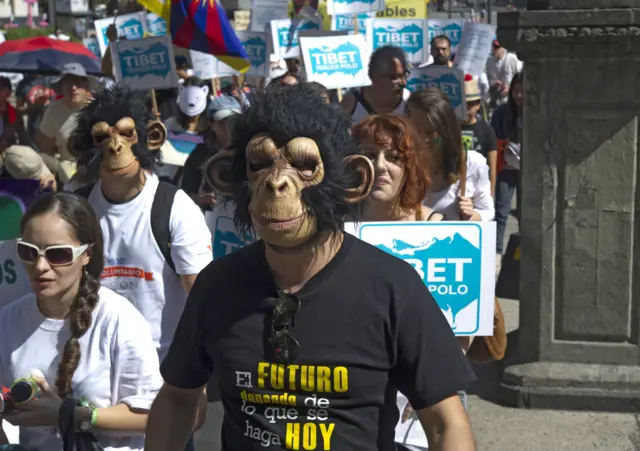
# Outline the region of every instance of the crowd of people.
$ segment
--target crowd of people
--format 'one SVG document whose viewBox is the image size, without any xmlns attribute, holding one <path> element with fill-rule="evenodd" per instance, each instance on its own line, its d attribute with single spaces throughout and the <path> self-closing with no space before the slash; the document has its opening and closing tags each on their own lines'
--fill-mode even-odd
<svg viewBox="0 0 640 451">
<path fill-rule="evenodd" d="M 408 398 L 434 450 L 474 450 L 475 443 L 466 411 L 466 386 L 475 379 L 468 361 L 502 357 L 504 349 L 487 352 L 487 338 L 456 337 L 415 270 L 340 231 L 346 221 L 496 221 L 498 262 L 514 192 L 518 192 L 522 130 L 523 76 L 512 56 L 496 40 L 485 77 L 465 77 L 466 119 L 458 118 L 446 94 L 434 87 L 411 93 L 405 88 L 409 68 L 402 49 L 388 45 L 373 52 L 369 67 L 370 85 L 341 95 L 305 79 L 299 60 L 287 61 L 287 72 L 255 88 L 239 77 L 222 90 L 182 69 L 180 88 L 157 93 L 159 118 L 152 109 L 150 99 L 117 86 L 104 89 L 78 65 L 67 65 L 58 78 L 30 77 L 16 91 L 17 106 L 10 105 L 12 86 L 0 78 L 1 177 L 39 180 L 43 192 L 23 217 L 17 251 L 29 275 L 33 292 L 1 310 L 0 385 L 7 386 L 37 367 L 39 394 L 36 401 L 4 408 L 3 420 L 20 427 L 20 444 L 32 450 L 52 451 L 61 449 L 60 408 L 68 397 L 78 401 L 72 416 L 77 431 L 93 433 L 104 450 L 194 450 L 193 432 L 206 423 L 207 385 L 215 376 L 225 409 L 222 439 L 224 450 L 285 449 L 395 450 L 394 429 L 399 417 L 394 394 L 398 389 Z M 212 252 L 216 216 L 232 215 L 240 242 L 227 256 Z M 451 42 L 443 35 L 431 41 L 432 64 L 451 65 Z"/>
</svg>

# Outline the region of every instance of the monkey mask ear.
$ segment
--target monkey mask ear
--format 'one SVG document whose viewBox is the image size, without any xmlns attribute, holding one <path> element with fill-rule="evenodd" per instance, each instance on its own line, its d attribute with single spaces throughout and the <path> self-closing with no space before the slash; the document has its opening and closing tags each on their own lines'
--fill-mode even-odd
<svg viewBox="0 0 640 451">
<path fill-rule="evenodd" d="M 204 174 L 206 182 L 210 185 L 218 192 L 224 195 L 228 196 L 232 195 L 231 166 L 233 161 L 234 153 L 231 151 L 221 151 L 206 161 Z"/>
<path fill-rule="evenodd" d="M 157 120 L 151 120 L 147 126 L 147 146 L 148 150 L 153 151 L 157 151 L 163 146 L 167 139 L 167 131 L 163 123 Z"/>
<path fill-rule="evenodd" d="M 354 174 L 358 185 L 346 190 L 346 201 L 352 203 L 356 203 L 361 201 L 367 197 L 372 189 L 374 182 L 374 168 L 371 162 L 368 158 L 361 155 L 350 155 L 345 158 L 344 162 L 349 173 Z"/>
</svg>

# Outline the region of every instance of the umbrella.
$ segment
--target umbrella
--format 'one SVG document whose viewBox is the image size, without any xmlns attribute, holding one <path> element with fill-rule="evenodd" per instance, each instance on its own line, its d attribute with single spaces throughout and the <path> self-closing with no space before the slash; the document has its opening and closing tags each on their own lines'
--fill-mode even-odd
<svg viewBox="0 0 640 451">
<path fill-rule="evenodd" d="M 83 44 L 59 40 L 41 36 L 42 37 L 29 38 L 6 41 L 0 44 L 0 72 L 10 72 L 46 74 L 54 75 L 59 73 L 65 64 L 72 63 L 80 64 L 89 75 L 101 75 L 101 61 L 87 48 Z"/>
</svg>

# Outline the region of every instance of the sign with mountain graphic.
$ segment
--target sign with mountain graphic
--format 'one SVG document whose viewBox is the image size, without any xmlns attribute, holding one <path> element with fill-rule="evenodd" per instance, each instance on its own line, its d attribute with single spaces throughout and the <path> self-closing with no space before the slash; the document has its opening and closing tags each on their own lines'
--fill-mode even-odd
<svg viewBox="0 0 640 451">
<path fill-rule="evenodd" d="M 320 83 L 329 89 L 346 88 L 366 86 L 371 84 L 366 70 L 369 58 L 364 37 L 358 33 L 353 35 L 318 37 L 301 37 L 301 43 L 304 63 L 308 80 Z"/>
<path fill-rule="evenodd" d="M 235 210 L 233 204 L 229 203 L 218 203 L 212 210 L 205 213 L 205 219 L 212 236 L 212 241 L 213 259 L 220 258 L 256 241 L 258 238 L 256 232 L 243 233 L 238 230 L 234 223 L 234 216 Z"/>
<path fill-rule="evenodd" d="M 457 19 L 428 19 L 428 43 L 437 36 L 444 35 L 448 37 L 451 42 L 451 51 L 455 54 L 462 38 L 462 32 L 464 24 L 467 20 Z"/>
<path fill-rule="evenodd" d="M 110 25 L 115 24 L 119 37 L 124 38 L 130 41 L 144 38 L 147 31 L 147 22 L 144 11 L 127 14 L 96 20 L 94 23 L 101 53 L 103 56 L 109 44 L 109 41 L 106 34 L 107 30 Z"/>
<path fill-rule="evenodd" d="M 245 75 L 259 77 L 268 77 L 269 73 L 269 56 L 272 52 L 272 44 L 271 40 L 266 32 L 236 32 L 236 33 L 246 52 L 249 58 L 250 65 Z M 240 74 L 239 72 L 221 61 L 216 59 L 215 76 L 221 77 Z"/>
<path fill-rule="evenodd" d="M 165 20 L 161 17 L 153 13 L 148 13 L 146 16 L 147 29 L 150 34 L 154 36 L 161 36 L 166 35 L 167 31 L 167 24 Z"/>
<path fill-rule="evenodd" d="M 273 48 L 273 53 L 282 59 L 295 58 L 300 57 L 299 32 L 305 30 L 321 30 L 321 17 L 310 19 L 284 19 L 271 21 L 271 32 Z"/>
<path fill-rule="evenodd" d="M 384 0 L 327 0 L 327 12 L 331 15 L 352 15 L 362 13 L 380 11 L 384 9 L 385 4 Z"/>
<path fill-rule="evenodd" d="M 411 69 L 407 81 L 407 89 L 412 92 L 418 91 L 428 88 L 438 88 L 447 95 L 459 118 L 466 119 L 466 101 L 464 95 L 464 74 L 460 69 L 441 66 L 430 65 L 420 68 Z"/>
<path fill-rule="evenodd" d="M 343 15 L 331 16 L 331 30 L 338 31 L 346 31 L 351 32 L 356 30 L 356 22 L 357 24 L 357 32 L 365 37 L 367 32 L 367 19 L 371 19 L 374 15 L 373 13 L 360 13 L 354 19 L 354 15 Z"/>
<path fill-rule="evenodd" d="M 127 85 L 130 89 L 148 91 L 152 89 L 165 89 L 177 86 L 178 82 L 171 40 L 169 35 L 151 37 L 134 41 L 121 40 L 111 44 L 116 81 Z"/>
<path fill-rule="evenodd" d="M 389 45 L 402 48 L 405 53 L 409 63 L 419 64 L 429 59 L 429 46 L 427 38 L 427 21 L 422 19 L 374 19 L 367 22 L 367 41 L 371 47 L 372 52 L 378 48 Z"/>
<path fill-rule="evenodd" d="M 0 178 L 0 228 L 0 308 L 26 294 L 31 290 L 24 265 L 16 256 L 16 245 L 17 239 L 20 235 L 20 222 L 29 205 L 40 193 L 40 183 L 36 180 L 26 180 L 4 179 Z"/>
<path fill-rule="evenodd" d="M 495 222 L 372 222 L 370 223 L 347 224 L 344 230 L 410 264 L 418 273 L 439 305 L 456 335 L 462 336 L 477 335 L 493 335 L 493 319 L 495 276 Z"/>
</svg>

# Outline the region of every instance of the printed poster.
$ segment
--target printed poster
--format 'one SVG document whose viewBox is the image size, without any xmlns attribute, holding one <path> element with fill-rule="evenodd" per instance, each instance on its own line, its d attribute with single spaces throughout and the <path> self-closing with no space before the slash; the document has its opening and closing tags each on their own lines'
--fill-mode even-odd
<svg viewBox="0 0 640 451">
<path fill-rule="evenodd" d="M 430 52 L 427 29 L 427 21 L 422 19 L 374 19 L 367 22 L 367 41 L 371 47 L 371 53 L 381 46 L 390 45 L 402 48 L 406 55 L 408 63 L 419 64 L 428 59 Z"/>
<path fill-rule="evenodd" d="M 329 89 L 345 88 L 367 86 L 371 84 L 367 73 L 369 58 L 366 43 L 361 34 L 354 35 L 322 37 L 302 37 L 301 41 L 305 70 L 308 81 L 314 81 L 320 83 Z"/>
<path fill-rule="evenodd" d="M 453 65 L 464 72 L 475 76 L 479 76 L 484 73 L 487 60 L 492 48 L 492 42 L 495 38 L 496 26 L 487 24 L 468 22 L 464 24 L 462 36 Z"/>
<path fill-rule="evenodd" d="M 358 33 L 366 37 L 367 29 L 367 19 L 369 19 L 374 15 L 371 13 L 361 13 L 356 16 L 352 15 L 343 15 L 331 16 L 331 31 L 344 31 L 351 32 L 355 31 L 356 23 L 357 20 L 357 29 Z"/>
<path fill-rule="evenodd" d="M 422 19 L 427 17 L 427 2 L 423 0 L 384 0 L 385 8 L 376 13 L 376 18 L 414 19 Z"/>
<path fill-rule="evenodd" d="M 146 31 L 146 20 L 144 11 L 118 16 L 115 19 L 115 23 L 119 37 L 123 37 L 127 40 L 136 40 L 144 38 Z M 95 28 L 101 55 L 105 53 L 109 43 L 106 33 L 109 26 L 114 23 L 114 18 L 110 17 L 94 21 Z"/>
<path fill-rule="evenodd" d="M 272 52 L 271 45 L 271 40 L 266 32 L 236 32 L 237 35 L 249 57 L 250 66 L 244 76 L 268 77 L 270 70 L 269 66 L 270 64 L 269 56 Z M 225 76 L 239 74 L 239 72 L 221 61 L 214 58 L 216 62 L 215 71 L 216 76 Z"/>
<path fill-rule="evenodd" d="M 432 65 L 424 67 L 411 69 L 407 81 L 407 89 L 412 92 L 433 87 L 438 88 L 448 96 L 459 118 L 466 119 L 466 101 L 464 95 L 464 73 L 460 70 L 456 68 L 450 68 L 443 66 L 437 66 Z"/>
<path fill-rule="evenodd" d="M 346 231 L 390 254 L 402 259 L 414 267 L 434 297 L 457 336 L 493 336 L 493 324 L 495 281 L 495 241 L 496 231 L 495 222 L 444 222 L 387 222 L 351 223 L 344 226 Z"/>
<path fill-rule="evenodd" d="M 268 32 L 270 21 L 281 19 L 287 17 L 288 1 L 286 0 L 252 0 L 252 3 L 250 19 L 250 31 L 255 32 Z"/>
<path fill-rule="evenodd" d="M 111 44 L 116 80 L 128 86 L 133 90 L 167 89 L 177 86 L 178 82 L 170 35 L 151 37 L 133 41 L 121 40 Z"/>
<path fill-rule="evenodd" d="M 366 12 L 372 12 L 384 10 L 385 0 L 327 0 L 327 11 L 329 15 L 351 15 Z"/>
<path fill-rule="evenodd" d="M 98 39 L 95 35 L 91 37 L 85 38 L 84 37 L 82 41 L 84 46 L 92 52 L 96 57 L 100 58 L 102 57 L 99 44 Z"/>
<path fill-rule="evenodd" d="M 0 179 L 0 222 L 0 308 L 16 300 L 30 292 L 30 284 L 23 263 L 17 258 L 16 251 L 17 240 L 20 236 L 20 222 L 29 205 L 40 193 L 39 181 L 32 180 Z"/>
<path fill-rule="evenodd" d="M 300 57 L 299 32 L 303 30 L 319 30 L 321 25 L 320 21 L 320 17 L 313 19 L 284 19 L 271 21 L 271 33 L 273 44 L 273 53 L 283 59 Z"/>
<path fill-rule="evenodd" d="M 195 76 L 203 80 L 208 80 L 216 77 L 216 67 L 218 60 L 212 55 L 193 50 L 189 50 L 192 65 Z"/>
<path fill-rule="evenodd" d="M 234 217 L 235 209 L 233 203 L 228 203 L 220 202 L 210 211 L 205 212 L 205 220 L 208 226 L 212 236 L 212 241 L 213 259 L 220 258 L 256 241 L 259 238 L 255 232 L 244 234 L 238 231 L 234 223 Z"/>
<path fill-rule="evenodd" d="M 148 33 L 154 36 L 163 36 L 167 34 L 167 24 L 165 20 L 161 17 L 153 13 L 148 13 L 146 16 L 146 22 Z"/>
<path fill-rule="evenodd" d="M 447 36 L 451 42 L 452 53 L 456 53 L 462 37 L 462 32 L 464 24 L 467 21 L 460 19 L 428 19 L 428 25 L 429 31 L 428 42 L 430 43 L 436 36 L 443 35 Z"/>
<path fill-rule="evenodd" d="M 321 0 L 317 2 L 318 7 L 316 12 L 320 18 L 321 24 L 321 29 L 326 30 L 331 30 L 331 18 L 332 16 L 327 13 L 327 8 L 325 0 Z M 294 2 L 290 1 L 289 0 L 287 12 L 287 17 L 292 18 L 298 16 L 295 12 L 299 5 L 294 5 Z M 314 4 L 313 0 L 309 6 L 312 8 Z"/>
</svg>

